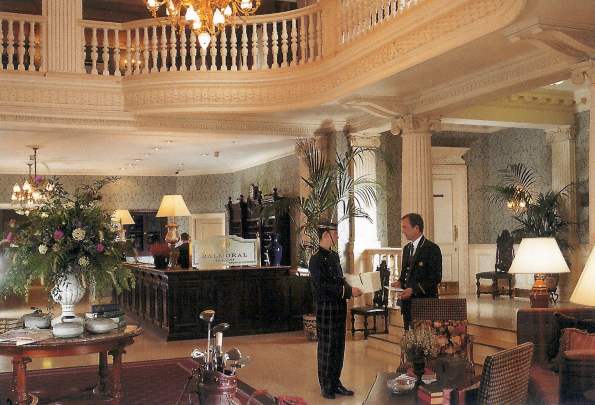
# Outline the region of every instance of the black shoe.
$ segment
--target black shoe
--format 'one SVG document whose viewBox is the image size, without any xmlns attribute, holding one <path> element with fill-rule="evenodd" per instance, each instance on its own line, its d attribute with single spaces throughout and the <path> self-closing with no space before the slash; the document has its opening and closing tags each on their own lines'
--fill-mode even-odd
<svg viewBox="0 0 595 405">
<path fill-rule="evenodd" d="M 325 391 L 322 391 L 322 396 L 327 399 L 334 399 L 336 398 L 334 393 Z"/>
<path fill-rule="evenodd" d="M 346 388 L 341 384 L 335 389 L 335 393 L 338 394 L 346 396 L 353 396 L 354 394 L 354 392 L 353 391 Z"/>
</svg>

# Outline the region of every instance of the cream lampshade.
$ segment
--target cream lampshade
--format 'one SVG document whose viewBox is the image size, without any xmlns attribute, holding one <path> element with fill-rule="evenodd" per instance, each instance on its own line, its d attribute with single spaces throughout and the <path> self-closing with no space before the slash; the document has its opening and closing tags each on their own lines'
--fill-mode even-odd
<svg viewBox="0 0 595 405">
<path fill-rule="evenodd" d="M 578 282 L 569 300 L 573 303 L 590 306 L 595 306 L 595 294 L 594 290 L 595 282 L 595 248 L 593 248 L 586 263 Z"/>
<path fill-rule="evenodd" d="M 118 224 L 118 239 L 122 240 L 126 240 L 124 225 L 131 225 L 135 223 L 129 211 L 122 209 L 118 209 L 113 212 L 112 217 L 113 222 Z"/>
<path fill-rule="evenodd" d="M 509 273 L 514 274 L 535 274 L 535 280 L 530 297 L 532 308 L 546 308 L 549 304 L 549 296 L 545 282 L 545 274 L 569 273 L 570 271 L 555 238 L 524 238 L 521 243 L 510 268 Z"/>
<path fill-rule="evenodd" d="M 175 216 L 189 216 L 191 215 L 181 195 L 165 195 L 163 197 L 158 211 L 156 217 L 174 217 L 173 222 L 167 224 L 168 231 L 165 240 L 171 244 L 175 244 L 179 239 L 177 232 L 177 226 L 175 223 Z"/>
</svg>

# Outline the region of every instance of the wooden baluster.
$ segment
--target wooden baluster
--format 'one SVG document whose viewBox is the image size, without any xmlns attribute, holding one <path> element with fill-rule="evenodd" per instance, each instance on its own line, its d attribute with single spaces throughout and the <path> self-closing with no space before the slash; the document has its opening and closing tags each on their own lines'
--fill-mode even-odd
<svg viewBox="0 0 595 405">
<path fill-rule="evenodd" d="M 7 70 L 14 70 L 14 55 L 15 51 L 14 46 L 14 41 L 13 20 L 9 18 L 8 22 L 7 41 L 7 53 L 8 59 Z"/>
<path fill-rule="evenodd" d="M 306 19 L 304 15 L 303 14 L 300 18 L 300 53 L 299 64 L 303 64 L 307 63 L 307 46 L 306 23 Z"/>
<path fill-rule="evenodd" d="M 28 48 L 29 62 L 28 71 L 36 71 L 35 60 L 36 53 L 35 34 L 35 23 L 30 21 L 29 25 Z M 0 39 L 0 45 L 1 43 L 1 37 Z M 0 24 L 1 26 L 1 21 Z"/>
<path fill-rule="evenodd" d="M 177 46 L 176 29 L 174 26 L 170 26 L 170 65 L 169 70 L 179 70 L 180 68 L 177 64 Z"/>
<path fill-rule="evenodd" d="M 291 66 L 297 65 L 296 64 L 298 60 L 297 55 L 298 44 L 297 41 L 297 25 L 296 18 L 292 18 L 291 27 Z"/>
<path fill-rule="evenodd" d="M 133 60 L 134 64 L 134 69 L 133 74 L 139 74 L 140 72 L 140 67 L 141 63 L 140 58 L 140 29 L 136 27 L 135 32 L 135 55 Z"/>
<path fill-rule="evenodd" d="M 281 38 L 282 44 L 281 48 L 282 54 L 282 62 L 281 66 L 283 67 L 287 67 L 288 65 L 288 51 L 289 49 L 288 42 L 287 21 L 284 19 L 282 22 L 282 33 Z"/>
<path fill-rule="evenodd" d="M 4 70 L 3 60 L 2 60 L 4 55 L 7 50 L 7 45 L 5 48 L 5 42 L 4 31 L 2 27 L 4 21 L 1 17 L 0 20 L 0 70 Z"/>
<path fill-rule="evenodd" d="M 251 70 L 258 70 L 260 61 L 258 57 L 258 36 L 257 25 L 255 22 L 252 26 L 252 35 L 251 39 L 252 43 L 252 63 Z"/>
<path fill-rule="evenodd" d="M 132 55 L 131 34 L 131 30 L 127 28 L 126 33 L 126 53 L 125 66 L 126 70 L 125 71 L 125 75 L 127 76 L 131 75 L 133 67 L 132 66 Z"/>
<path fill-rule="evenodd" d="M 227 31 L 225 26 L 222 30 L 220 39 L 220 43 L 221 65 L 219 69 L 220 70 L 229 70 L 229 68 L 227 62 L 228 49 L 227 46 Z"/>
<path fill-rule="evenodd" d="M 241 63 L 241 70 L 244 71 L 248 70 L 248 40 L 246 28 L 246 24 L 242 24 L 241 48 L 241 56 L 242 54 Z"/>
<path fill-rule="evenodd" d="M 91 57 L 92 61 L 91 72 L 92 75 L 98 75 L 97 65 L 98 55 L 98 47 L 97 32 L 97 28 L 93 27 L 92 30 L 91 51 Z"/>
<path fill-rule="evenodd" d="M 200 51 L 201 61 L 200 70 L 205 71 L 207 70 L 206 60 L 207 52 L 207 48 L 202 48 L 204 47 L 200 46 Z M 211 40 L 212 42 L 215 37 L 213 34 L 211 37 Z"/>
<path fill-rule="evenodd" d="M 217 46 L 217 42 L 218 40 L 217 35 L 214 35 L 211 40 L 210 47 L 210 53 L 211 63 L 209 69 L 210 71 L 217 70 L 217 50 L 218 50 Z"/>
<path fill-rule="evenodd" d="M 271 41 L 272 47 L 272 68 L 275 69 L 279 68 L 278 58 L 279 48 L 279 38 L 277 28 L 278 22 L 273 20 L 272 24 L 272 28 L 273 28 Z"/>
<path fill-rule="evenodd" d="M 238 53 L 237 46 L 237 39 L 236 28 L 235 24 L 231 26 L 231 70 L 233 71 L 237 71 L 237 57 Z"/>
<path fill-rule="evenodd" d="M 320 60 L 322 57 L 323 48 L 322 45 L 322 22 L 321 13 L 316 13 L 316 45 L 317 47 L 316 60 Z"/>
<path fill-rule="evenodd" d="M 268 41 L 268 23 L 264 22 L 262 25 L 262 31 L 263 29 L 262 38 L 262 50 L 261 54 L 262 58 L 261 65 L 261 69 L 265 70 L 269 68 L 268 63 L 268 53 L 269 48 Z"/>
<path fill-rule="evenodd" d="M 180 55 L 181 59 L 180 66 L 180 70 L 184 71 L 188 70 L 186 63 L 187 50 L 186 47 L 186 32 L 184 27 L 180 32 Z"/>
<path fill-rule="evenodd" d="M 103 72 L 102 72 L 104 76 L 108 76 L 109 74 L 109 39 L 108 30 L 107 28 L 103 28 L 102 52 L 103 68 Z"/>
<path fill-rule="evenodd" d="M 406 4 L 406 0 L 398 0 L 398 7 L 400 11 L 399 12 L 399 13 L 403 13 L 405 10 Z"/>
<path fill-rule="evenodd" d="M 311 62 L 314 60 L 315 49 L 315 45 L 314 40 L 315 42 L 315 31 L 314 33 L 315 27 L 315 23 L 313 20 L 313 14 L 312 14 L 308 16 L 308 50 L 309 54 L 308 61 Z"/>
<path fill-rule="evenodd" d="M 17 53 L 18 59 L 18 63 L 17 68 L 20 72 L 25 70 L 24 60 L 25 52 L 25 32 L 24 34 L 25 20 L 19 21 L 18 45 Z"/>
<path fill-rule="evenodd" d="M 157 26 L 155 25 L 153 26 L 152 27 L 152 36 L 151 40 L 152 50 L 151 48 L 152 64 L 151 69 L 148 71 L 153 72 L 157 72 L 159 71 L 158 66 L 158 47 L 157 30 Z"/>
<path fill-rule="evenodd" d="M 113 46 L 114 52 L 114 75 L 117 76 L 121 76 L 120 59 L 120 41 L 119 37 L 120 37 L 118 28 L 117 27 L 114 31 L 114 48 Z"/>
<path fill-rule="evenodd" d="M 160 38 L 160 64 L 158 67 L 158 71 L 166 71 L 167 69 L 167 36 L 166 27 L 165 25 L 161 25 L 160 30 L 161 35 Z"/>
<path fill-rule="evenodd" d="M 191 31 L 190 36 L 190 69 L 191 71 L 195 71 L 197 70 L 196 61 L 196 57 L 197 53 L 196 44 L 197 40 L 196 35 L 194 31 Z"/>
<path fill-rule="evenodd" d="M 143 36 L 143 60 L 142 73 L 147 74 L 150 72 L 149 67 L 150 69 L 149 62 L 150 58 L 149 49 L 149 36 L 148 31 L 149 33 L 148 27 L 144 27 L 143 30 L 144 35 Z"/>
</svg>

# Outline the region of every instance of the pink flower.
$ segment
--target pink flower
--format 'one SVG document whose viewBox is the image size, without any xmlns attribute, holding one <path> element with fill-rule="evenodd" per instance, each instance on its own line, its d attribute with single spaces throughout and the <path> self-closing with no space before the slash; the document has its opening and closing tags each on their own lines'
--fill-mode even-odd
<svg viewBox="0 0 595 405">
<path fill-rule="evenodd" d="M 8 232 L 6 235 L 5 239 L 9 242 L 15 241 L 14 240 L 14 236 L 12 232 Z"/>
<path fill-rule="evenodd" d="M 35 184 L 39 184 L 44 181 L 43 177 L 38 175 L 34 179 Z"/>
<path fill-rule="evenodd" d="M 99 253 L 103 253 L 105 249 L 105 247 L 102 243 L 98 243 L 96 246 L 96 251 Z"/>
<path fill-rule="evenodd" d="M 64 232 L 58 229 L 54 231 L 53 236 L 55 240 L 61 240 L 64 236 Z"/>
</svg>

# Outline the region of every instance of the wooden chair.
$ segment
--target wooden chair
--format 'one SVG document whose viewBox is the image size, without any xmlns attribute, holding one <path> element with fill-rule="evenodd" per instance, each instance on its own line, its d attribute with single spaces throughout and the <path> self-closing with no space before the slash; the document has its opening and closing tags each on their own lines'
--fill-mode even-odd
<svg viewBox="0 0 595 405">
<path fill-rule="evenodd" d="M 529 342 L 506 350 L 501 351 L 489 356 L 485 360 L 480 382 L 459 392 L 459 403 L 466 404 L 491 405 L 495 404 L 524 405 L 528 403 L 528 395 L 529 375 L 534 344 Z"/>
<path fill-rule="evenodd" d="M 481 272 L 476 274 L 476 294 L 479 299 L 481 293 L 486 293 L 491 294 L 493 299 L 500 295 L 498 283 L 499 280 L 507 280 L 508 284 L 508 294 L 509 298 L 513 298 L 513 290 L 512 285 L 513 279 L 513 275 L 508 273 L 514 258 L 514 251 L 513 247 L 514 243 L 513 239 L 509 231 L 505 229 L 501 233 L 497 239 L 497 247 L 495 267 L 495 271 L 491 272 Z M 492 282 L 490 291 L 485 292 L 481 290 L 480 279 L 488 279 Z"/>
<path fill-rule="evenodd" d="M 354 336 L 356 331 L 363 331 L 365 340 L 368 336 L 373 333 L 377 333 L 376 316 L 383 316 L 385 328 L 384 333 L 388 333 L 388 309 L 389 291 L 386 287 L 389 285 L 390 272 L 388 268 L 386 260 L 382 260 L 382 261 L 376 270 L 380 272 L 381 284 L 382 288 L 374 294 L 373 306 L 367 306 L 355 307 L 351 309 L 351 326 L 352 336 Z M 355 316 L 364 316 L 364 329 L 355 329 Z M 373 317 L 374 327 L 369 329 L 368 321 L 368 317 Z"/>
</svg>

